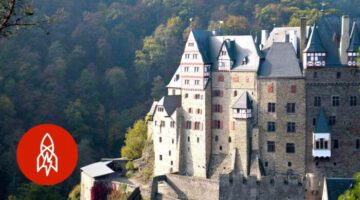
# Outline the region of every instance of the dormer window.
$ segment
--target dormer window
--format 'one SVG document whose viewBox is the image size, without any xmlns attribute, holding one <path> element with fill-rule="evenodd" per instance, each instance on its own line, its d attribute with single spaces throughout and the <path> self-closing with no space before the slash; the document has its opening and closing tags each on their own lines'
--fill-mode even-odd
<svg viewBox="0 0 360 200">
<path fill-rule="evenodd" d="M 242 61 L 242 65 L 244 65 L 248 64 L 248 57 L 246 57 L 248 56 L 244 57 Z"/>
<path fill-rule="evenodd" d="M 194 43 L 193 42 L 189 42 L 188 45 L 189 47 L 193 47 L 194 45 Z"/>
<path fill-rule="evenodd" d="M 225 51 L 221 51 L 221 55 L 224 56 L 228 55 L 227 54 L 227 52 Z"/>
</svg>

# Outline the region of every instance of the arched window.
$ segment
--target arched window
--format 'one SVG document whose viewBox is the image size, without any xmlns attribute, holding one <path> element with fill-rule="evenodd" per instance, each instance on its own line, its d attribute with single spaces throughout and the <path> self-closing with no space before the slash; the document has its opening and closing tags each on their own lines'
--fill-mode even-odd
<svg viewBox="0 0 360 200">
<path fill-rule="evenodd" d="M 231 137 L 230 138 L 229 136 L 228 141 L 230 144 L 232 140 L 231 141 Z"/>
</svg>

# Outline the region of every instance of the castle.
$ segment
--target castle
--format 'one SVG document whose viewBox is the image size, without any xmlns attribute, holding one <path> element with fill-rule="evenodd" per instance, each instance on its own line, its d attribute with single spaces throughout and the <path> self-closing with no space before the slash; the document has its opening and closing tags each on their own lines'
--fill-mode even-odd
<svg viewBox="0 0 360 200">
<path fill-rule="evenodd" d="M 231 174 L 238 177 L 256 177 L 259 181 L 263 177 L 288 176 L 296 176 L 306 181 L 306 188 L 310 191 L 319 191 L 324 177 L 351 177 L 356 171 L 360 171 L 360 106 L 359 98 L 360 78 L 357 60 L 360 43 L 360 29 L 357 21 L 345 16 L 340 17 L 330 16 L 322 16 L 317 22 L 308 26 L 306 20 L 302 18 L 300 27 L 275 27 L 270 33 L 263 29 L 260 40 L 249 35 L 239 36 L 222 35 L 220 31 L 211 31 L 191 30 L 178 68 L 167 86 L 168 95 L 154 102 L 149 113 L 148 134 L 154 142 L 155 162 L 154 176 L 174 173 L 184 176 L 197 177 L 215 180 L 225 174 Z"/>
</svg>

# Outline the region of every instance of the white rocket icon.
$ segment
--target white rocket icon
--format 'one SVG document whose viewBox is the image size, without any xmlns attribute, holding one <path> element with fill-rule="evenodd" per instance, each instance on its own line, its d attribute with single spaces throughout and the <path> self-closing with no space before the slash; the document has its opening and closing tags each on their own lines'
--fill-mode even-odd
<svg viewBox="0 0 360 200">
<path fill-rule="evenodd" d="M 55 150 L 55 146 L 51 137 L 49 133 L 46 133 L 42 139 L 40 146 L 40 152 L 37 158 L 37 170 L 38 174 L 39 172 L 43 167 L 45 169 L 46 175 L 47 176 L 48 176 L 52 168 L 56 173 L 58 170 L 58 159 L 54 151 Z"/>
</svg>

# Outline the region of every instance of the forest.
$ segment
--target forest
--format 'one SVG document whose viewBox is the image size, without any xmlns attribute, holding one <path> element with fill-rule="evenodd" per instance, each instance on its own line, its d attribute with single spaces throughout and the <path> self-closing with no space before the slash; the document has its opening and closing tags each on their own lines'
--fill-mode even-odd
<svg viewBox="0 0 360 200">
<path fill-rule="evenodd" d="M 270 29 L 275 26 L 297 26 L 302 15 L 312 22 L 322 15 L 338 15 L 347 14 L 353 17 L 360 16 L 360 1 L 342 0 L 313 1 L 309 0 L 126 0 L 80 0 L 74 1 L 52 0 L 39 0 L 33 1 L 21 0 L 30 5 L 32 10 L 29 14 L 36 20 L 56 15 L 56 20 L 39 26 L 16 26 L 10 31 L 0 35 L 0 199 L 67 199 L 70 191 L 79 181 L 80 176 L 79 167 L 98 160 L 103 157 L 120 157 L 120 148 L 124 144 L 125 132 L 136 120 L 143 119 L 150 107 L 153 100 L 157 100 L 166 93 L 165 87 L 178 65 L 186 38 L 191 28 L 211 30 L 221 28 L 225 34 L 250 34 L 255 37 L 261 29 Z M 70 178 L 57 186 L 49 187 L 41 187 L 29 183 L 16 166 L 16 150 L 19 139 L 31 127 L 42 123 L 54 123 L 66 128 L 73 136 L 78 144 L 79 156 L 78 167 Z M 0 19 L 3 12 L 0 8 Z M 2 0 L 2 4 L 8 0 Z"/>
</svg>

